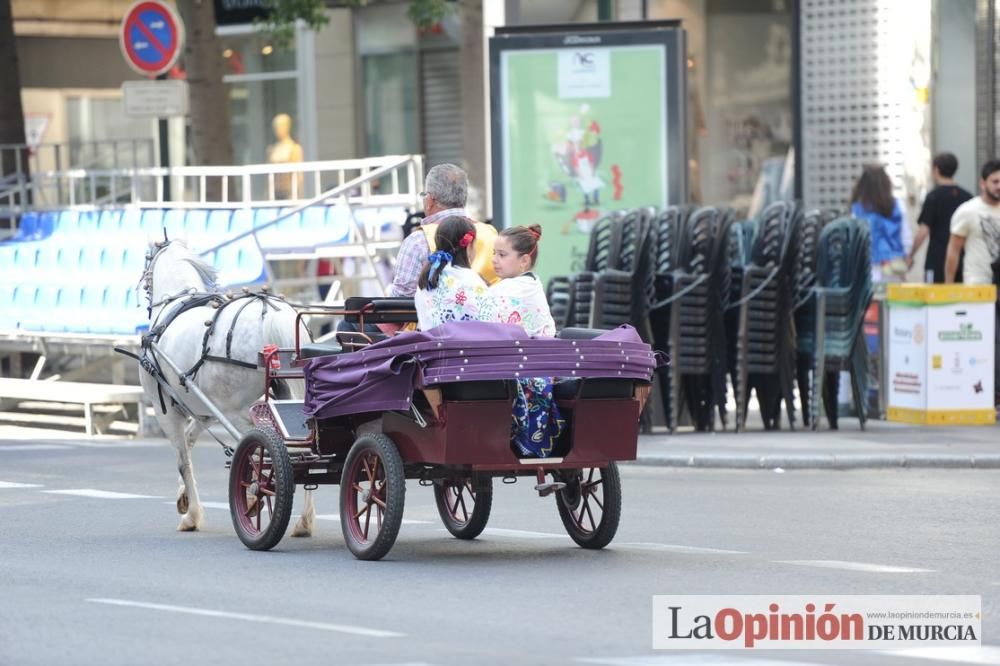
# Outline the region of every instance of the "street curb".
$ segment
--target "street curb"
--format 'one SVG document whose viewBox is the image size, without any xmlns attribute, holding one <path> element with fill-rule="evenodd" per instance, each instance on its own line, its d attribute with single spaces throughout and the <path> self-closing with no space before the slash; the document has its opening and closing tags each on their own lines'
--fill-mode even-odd
<svg viewBox="0 0 1000 666">
<path fill-rule="evenodd" d="M 772 470 L 777 468 L 788 469 L 832 469 L 836 470 L 902 468 L 969 469 L 1000 469 L 1000 454 L 965 455 L 945 454 L 853 454 L 838 455 L 830 454 L 784 454 L 766 455 L 744 454 L 668 454 L 646 455 L 639 454 L 634 464 L 641 466 L 717 469 L 741 469 Z"/>
</svg>

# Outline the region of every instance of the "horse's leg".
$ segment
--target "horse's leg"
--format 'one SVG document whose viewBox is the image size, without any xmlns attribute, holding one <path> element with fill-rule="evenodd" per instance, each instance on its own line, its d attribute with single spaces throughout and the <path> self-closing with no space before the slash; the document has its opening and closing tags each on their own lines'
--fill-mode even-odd
<svg viewBox="0 0 1000 666">
<path fill-rule="evenodd" d="M 304 505 L 302 513 L 300 517 L 293 527 L 291 534 L 292 537 L 308 537 L 312 536 L 316 512 L 314 503 L 312 490 L 306 489 L 304 497 Z"/>
<path fill-rule="evenodd" d="M 203 509 L 199 496 L 193 470 L 192 453 L 195 438 L 204 425 L 197 420 L 189 419 L 183 430 L 182 445 L 178 447 L 178 467 L 183 481 L 184 495 L 187 499 L 185 511 L 178 526 L 176 531 L 198 531 L 203 523 Z M 178 502 L 178 509 L 182 505 L 179 497 Z"/>
</svg>

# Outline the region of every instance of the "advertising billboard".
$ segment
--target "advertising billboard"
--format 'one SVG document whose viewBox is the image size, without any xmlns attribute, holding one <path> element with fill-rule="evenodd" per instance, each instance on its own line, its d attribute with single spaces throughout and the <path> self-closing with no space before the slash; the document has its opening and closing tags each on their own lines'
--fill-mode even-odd
<svg viewBox="0 0 1000 666">
<path fill-rule="evenodd" d="M 684 35 L 677 22 L 667 22 L 502 29 L 490 42 L 492 131 L 492 207 L 494 223 L 500 228 L 521 224 L 542 224 L 544 238 L 538 272 L 544 277 L 581 270 L 591 230 L 598 219 L 615 210 L 682 203 L 686 199 L 687 175 L 685 116 L 686 65 Z"/>
</svg>

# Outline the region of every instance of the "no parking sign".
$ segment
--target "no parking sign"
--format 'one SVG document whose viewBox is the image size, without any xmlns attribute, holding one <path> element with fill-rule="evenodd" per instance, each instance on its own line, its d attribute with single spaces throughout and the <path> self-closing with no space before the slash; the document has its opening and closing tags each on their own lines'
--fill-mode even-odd
<svg viewBox="0 0 1000 666">
<path fill-rule="evenodd" d="M 157 76 L 170 70 L 177 60 L 183 47 L 183 25 L 173 8 L 160 0 L 139 0 L 128 10 L 123 19 L 119 36 L 122 52 L 129 65 L 137 72 L 149 76 Z"/>
</svg>

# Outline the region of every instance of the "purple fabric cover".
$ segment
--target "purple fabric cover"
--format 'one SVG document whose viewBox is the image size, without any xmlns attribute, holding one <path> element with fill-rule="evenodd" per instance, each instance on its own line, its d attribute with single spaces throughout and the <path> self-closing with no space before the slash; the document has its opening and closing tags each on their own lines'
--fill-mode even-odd
<svg viewBox="0 0 1000 666">
<path fill-rule="evenodd" d="M 468 321 L 450 322 L 426 331 L 402 333 L 358 351 L 309 359 L 304 366 L 306 389 L 304 411 L 307 417 L 325 418 L 364 412 L 408 409 L 414 389 L 450 382 L 538 377 L 625 378 L 649 381 L 657 364 L 653 352 L 632 327 L 625 325 L 591 340 L 567 340 L 551 338 L 531 338 L 519 325 Z"/>
</svg>

